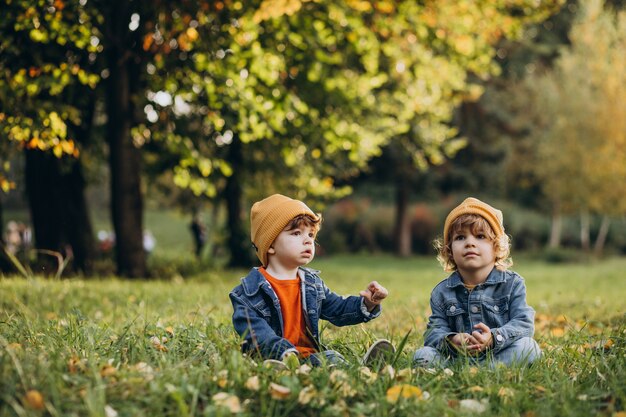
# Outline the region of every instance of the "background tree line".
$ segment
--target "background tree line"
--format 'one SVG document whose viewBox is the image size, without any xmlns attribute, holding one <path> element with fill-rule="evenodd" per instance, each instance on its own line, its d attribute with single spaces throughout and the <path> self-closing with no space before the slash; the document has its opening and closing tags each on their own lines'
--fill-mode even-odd
<svg viewBox="0 0 626 417">
<path fill-rule="evenodd" d="M 412 190 L 420 187 L 438 195 L 458 190 L 491 190 L 491 194 L 553 210 L 556 225 L 560 215 L 577 211 L 616 217 L 625 213 L 623 182 L 625 155 L 623 50 L 625 29 L 620 5 L 586 1 L 580 4 L 557 1 L 475 1 L 289 1 L 133 2 L 92 0 L 88 2 L 5 0 L 0 28 L 0 126 L 3 169 L 0 184 L 6 194 L 18 180 L 25 183 L 37 248 L 61 252 L 71 246 L 75 268 L 89 272 L 94 255 L 94 239 L 85 192 L 85 169 L 107 162 L 110 182 L 111 218 L 116 237 L 115 256 L 118 274 L 136 278 L 147 274 L 142 238 L 144 201 L 147 183 L 177 197 L 177 204 L 193 205 L 204 199 L 225 207 L 230 266 L 250 265 L 246 222 L 248 202 L 278 190 L 323 205 L 349 194 L 354 187 L 375 179 L 395 188 L 395 247 L 398 254 L 409 255 L 411 249 L 408 209 Z M 9 164 L 24 154 L 24 173 L 12 178 Z M 558 244 L 557 226 L 551 242 Z"/>
</svg>

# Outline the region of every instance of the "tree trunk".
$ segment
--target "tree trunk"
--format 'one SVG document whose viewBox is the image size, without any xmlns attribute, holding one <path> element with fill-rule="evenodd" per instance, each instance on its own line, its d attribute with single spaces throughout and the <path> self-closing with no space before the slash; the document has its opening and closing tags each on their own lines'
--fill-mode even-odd
<svg viewBox="0 0 626 417">
<path fill-rule="evenodd" d="M 146 257 L 143 247 L 143 203 L 140 179 L 141 155 L 139 149 L 134 146 L 131 135 L 134 118 L 133 91 L 138 88 L 137 82 L 139 67 L 133 59 L 132 42 L 127 37 L 130 18 L 127 2 L 117 1 L 115 7 L 108 8 L 111 12 L 108 18 L 108 31 L 109 42 L 106 46 L 110 74 L 107 87 L 107 136 L 110 152 L 111 188 L 111 204 L 112 220 L 115 233 L 115 253 L 118 275 L 130 277 L 146 277 Z"/>
<path fill-rule="evenodd" d="M 403 175 L 399 177 L 396 182 L 396 215 L 394 233 L 396 255 L 403 257 L 408 257 L 411 253 L 411 228 L 409 212 L 409 203 L 410 187 L 408 182 Z"/>
<path fill-rule="evenodd" d="M 93 233 L 84 193 L 85 184 L 79 160 L 61 160 L 51 155 L 35 150 L 27 150 L 25 170 L 26 188 L 33 226 L 35 245 L 37 249 L 49 250 L 57 252 L 64 256 L 73 256 L 72 264 L 75 269 L 87 273 L 91 272 L 94 253 Z M 58 266 L 56 259 L 38 253 L 39 263 L 43 273 L 55 273 Z"/>
<path fill-rule="evenodd" d="M 610 226 L 611 221 L 608 216 L 603 216 L 601 225 L 594 245 L 594 251 L 598 256 L 602 254 Z"/>
<path fill-rule="evenodd" d="M 228 178 L 224 192 L 227 208 L 228 245 L 230 253 L 228 267 L 249 267 L 252 262 L 250 247 L 251 247 L 250 238 L 244 227 L 245 224 L 241 204 L 243 193 L 241 185 L 241 173 L 243 162 L 242 144 L 236 134 L 229 148 L 229 160 L 233 169 L 233 174 Z"/>
<path fill-rule="evenodd" d="M 0 194 L 0 274 L 10 273 L 14 271 L 15 269 L 9 259 L 6 255 L 5 250 L 6 249 L 4 237 L 4 233 L 5 227 L 4 228 L 3 207 L 2 197 Z"/>
<path fill-rule="evenodd" d="M 549 248 L 555 249 L 560 247 L 561 241 L 562 217 L 556 208 L 553 212 L 551 230 L 549 244 Z"/>
<path fill-rule="evenodd" d="M 589 251 L 590 247 L 590 216 L 588 212 L 582 211 L 580 216 L 581 220 L 580 235 L 581 244 L 581 248 L 585 251 Z"/>
</svg>

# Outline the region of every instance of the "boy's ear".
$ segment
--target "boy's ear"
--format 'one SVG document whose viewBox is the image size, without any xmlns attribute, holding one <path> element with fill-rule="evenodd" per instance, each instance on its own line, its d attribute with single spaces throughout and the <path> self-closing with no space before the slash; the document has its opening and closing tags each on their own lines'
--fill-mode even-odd
<svg viewBox="0 0 626 417">
<path fill-rule="evenodd" d="M 274 254 L 276 253 L 274 248 L 271 245 L 270 248 L 269 247 L 267 253 L 270 254 Z"/>
</svg>

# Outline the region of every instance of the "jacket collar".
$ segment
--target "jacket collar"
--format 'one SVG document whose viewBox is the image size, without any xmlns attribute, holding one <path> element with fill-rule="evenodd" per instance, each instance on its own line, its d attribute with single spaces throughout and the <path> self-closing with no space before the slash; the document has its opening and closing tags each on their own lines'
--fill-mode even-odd
<svg viewBox="0 0 626 417">
<path fill-rule="evenodd" d="M 247 276 L 241 279 L 242 288 L 247 296 L 253 296 L 260 290 L 263 285 L 267 284 L 267 281 L 257 267 L 251 269 Z M 315 280 L 314 276 L 320 273 L 319 271 L 308 268 L 300 267 L 298 273 L 300 279 L 309 284 L 313 284 Z"/>
<path fill-rule="evenodd" d="M 506 282 L 506 275 L 505 271 L 500 271 L 494 267 L 490 273 L 485 281 L 481 284 L 486 286 Z M 454 288 L 459 286 L 463 286 L 463 282 L 459 273 L 456 271 L 448 277 L 446 285 L 449 288 Z"/>
</svg>

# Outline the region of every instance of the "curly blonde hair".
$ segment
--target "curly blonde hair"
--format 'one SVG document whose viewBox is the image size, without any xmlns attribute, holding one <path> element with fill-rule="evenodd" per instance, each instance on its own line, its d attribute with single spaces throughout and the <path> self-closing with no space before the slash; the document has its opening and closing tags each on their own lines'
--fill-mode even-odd
<svg viewBox="0 0 626 417">
<path fill-rule="evenodd" d="M 469 230 L 473 235 L 484 234 L 494 244 L 495 266 L 498 270 L 505 271 L 513 265 L 513 261 L 510 255 L 510 237 L 504 233 L 499 237 L 495 233 L 489 223 L 481 216 L 474 214 L 464 214 L 455 219 L 450 226 L 447 237 L 448 245 L 444 245 L 444 237 L 434 240 L 434 246 L 437 252 L 437 259 L 446 272 L 452 272 L 457 270 L 457 266 L 454 261 L 451 247 L 454 234 L 464 230 Z"/>
</svg>

